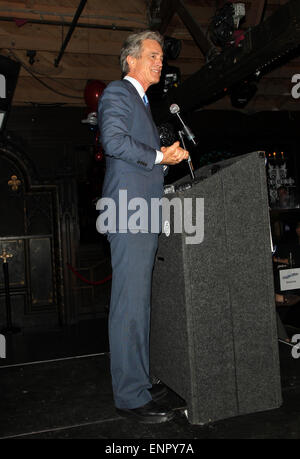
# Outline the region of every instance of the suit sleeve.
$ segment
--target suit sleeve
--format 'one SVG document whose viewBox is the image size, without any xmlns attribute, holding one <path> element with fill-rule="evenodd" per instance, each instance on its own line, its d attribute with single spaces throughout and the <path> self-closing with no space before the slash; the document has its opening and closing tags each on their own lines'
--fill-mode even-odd
<svg viewBox="0 0 300 459">
<path fill-rule="evenodd" d="M 134 100 L 125 87 L 117 86 L 108 86 L 100 99 L 98 114 L 99 126 L 102 144 L 106 155 L 114 157 L 133 164 L 144 169 L 152 170 L 155 163 L 156 155 L 156 150 L 150 146 L 138 141 L 130 135 L 134 112 Z"/>
</svg>

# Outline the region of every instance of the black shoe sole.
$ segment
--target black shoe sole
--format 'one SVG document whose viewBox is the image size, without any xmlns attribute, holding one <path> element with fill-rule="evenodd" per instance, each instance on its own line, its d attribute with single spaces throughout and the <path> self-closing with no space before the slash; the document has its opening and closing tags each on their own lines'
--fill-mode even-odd
<svg viewBox="0 0 300 459">
<path fill-rule="evenodd" d="M 116 411 L 121 417 L 136 421 L 137 422 L 144 424 L 157 424 L 167 422 L 173 419 L 175 415 L 175 413 L 171 411 L 172 412 L 167 412 L 169 413 L 164 416 L 157 416 L 153 415 L 148 417 L 144 416 L 144 417 L 136 415 L 136 414 L 122 410 L 116 409 Z"/>
</svg>

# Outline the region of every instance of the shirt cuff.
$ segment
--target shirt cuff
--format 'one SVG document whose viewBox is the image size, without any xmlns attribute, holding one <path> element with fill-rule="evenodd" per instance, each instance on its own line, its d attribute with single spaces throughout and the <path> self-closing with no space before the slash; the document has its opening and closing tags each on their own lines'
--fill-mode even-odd
<svg viewBox="0 0 300 459">
<path fill-rule="evenodd" d="M 160 151 L 156 150 L 156 157 L 155 164 L 160 164 L 163 159 L 163 153 Z"/>
</svg>

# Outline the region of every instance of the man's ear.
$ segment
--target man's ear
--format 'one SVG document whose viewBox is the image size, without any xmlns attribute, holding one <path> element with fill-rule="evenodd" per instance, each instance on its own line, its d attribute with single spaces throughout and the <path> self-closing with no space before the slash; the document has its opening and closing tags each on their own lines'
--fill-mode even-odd
<svg viewBox="0 0 300 459">
<path fill-rule="evenodd" d="M 129 56 L 126 57 L 126 60 L 130 70 L 132 70 L 134 68 L 135 64 L 135 58 L 129 55 Z"/>
</svg>

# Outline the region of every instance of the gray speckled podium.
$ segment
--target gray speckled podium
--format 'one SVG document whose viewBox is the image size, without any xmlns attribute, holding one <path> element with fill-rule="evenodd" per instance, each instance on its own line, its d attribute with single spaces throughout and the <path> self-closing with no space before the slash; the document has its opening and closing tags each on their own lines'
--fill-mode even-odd
<svg viewBox="0 0 300 459">
<path fill-rule="evenodd" d="M 199 245 L 186 244 L 185 233 L 173 234 L 173 216 L 170 220 L 171 235 L 162 234 L 159 239 L 159 246 L 153 276 L 153 281 L 150 349 L 151 374 L 160 379 L 186 401 L 188 418 L 190 424 L 203 424 L 235 416 L 278 408 L 282 403 L 270 237 L 269 214 L 264 155 L 258 151 L 199 169 L 195 175 L 199 182 L 186 191 L 164 195 L 168 198 L 204 198 L 204 241 Z M 175 185 L 190 181 L 188 176 Z"/>
</svg>

